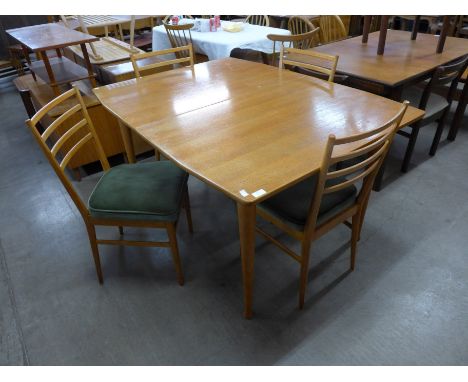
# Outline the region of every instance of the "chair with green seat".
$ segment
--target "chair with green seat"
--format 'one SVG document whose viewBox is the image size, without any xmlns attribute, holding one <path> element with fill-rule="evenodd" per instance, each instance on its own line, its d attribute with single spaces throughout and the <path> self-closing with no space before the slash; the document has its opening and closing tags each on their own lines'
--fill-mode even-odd
<svg viewBox="0 0 468 382">
<path fill-rule="evenodd" d="M 350 269 L 354 271 L 357 244 L 363 223 L 373 183 L 409 103 L 405 102 L 399 112 L 387 122 L 374 130 L 348 137 L 340 138 L 330 135 L 326 144 L 319 173 L 269 198 L 257 205 L 257 214 L 263 219 L 271 223 L 301 242 L 301 254 L 297 254 L 257 225 L 256 231 L 276 245 L 294 259 L 300 263 L 299 307 L 303 308 L 308 277 L 310 250 L 312 242 L 342 222 L 352 229 Z M 336 163 L 350 163 L 336 170 Z M 354 184 L 363 181 L 359 191 Z"/>
<path fill-rule="evenodd" d="M 402 172 L 407 172 L 409 167 L 420 128 L 429 124 L 437 121 L 438 125 L 433 140 L 429 153 L 432 157 L 435 154 L 442 135 L 446 120 L 460 77 L 468 65 L 468 54 L 452 63 L 438 67 L 433 74 L 430 80 L 423 86 L 412 86 L 403 90 L 402 99 L 409 100 L 411 105 L 426 111 L 424 117 L 414 124 L 408 127 L 412 132 L 402 130 L 397 133 L 409 139 L 401 169 Z M 449 83 L 449 89 L 444 97 L 436 92 Z"/>
<path fill-rule="evenodd" d="M 176 234 L 176 228 L 181 207 L 185 207 L 190 233 L 192 228 L 187 182 L 188 174 L 169 161 L 162 161 L 122 165 L 110 168 L 108 161 L 80 93 L 76 87 L 53 99 L 26 122 L 54 170 L 69 194 L 83 218 L 88 234 L 99 282 L 103 283 L 98 244 L 127 245 L 150 247 L 165 247 L 170 249 L 174 262 L 179 284 L 183 285 L 184 281 L 178 249 Z M 65 172 L 68 163 L 79 150 L 96 150 L 104 172 L 89 198 L 88 205 L 81 199 Z M 120 239 L 116 240 L 105 240 L 96 238 L 96 226 L 117 226 L 122 237 L 124 226 L 133 227 L 161 228 L 167 231 L 168 241 L 140 241 Z M 55 120 L 41 134 L 36 127 L 50 110 L 65 103 L 74 105 Z"/>
</svg>

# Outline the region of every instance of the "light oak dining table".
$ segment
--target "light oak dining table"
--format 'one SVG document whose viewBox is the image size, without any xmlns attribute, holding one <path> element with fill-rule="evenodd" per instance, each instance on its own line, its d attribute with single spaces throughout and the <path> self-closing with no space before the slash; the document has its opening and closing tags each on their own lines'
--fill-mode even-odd
<svg viewBox="0 0 468 382">
<path fill-rule="evenodd" d="M 133 130 L 169 159 L 192 175 L 221 191 L 237 203 L 244 291 L 244 316 L 249 319 L 252 315 L 254 267 L 256 205 L 269 197 L 318 172 L 324 147 L 330 133 L 342 137 L 376 128 L 394 116 L 401 107 L 400 103 L 369 93 L 258 63 L 231 58 L 225 58 L 131 80 L 121 82 L 94 89 L 96 95 L 105 108 L 120 119 L 129 161 L 135 161 L 129 130 Z M 423 117 L 424 111 L 410 107 L 404 116 L 403 125 L 407 125 Z M 354 146 L 347 146 L 344 150 L 354 150 Z"/>
</svg>

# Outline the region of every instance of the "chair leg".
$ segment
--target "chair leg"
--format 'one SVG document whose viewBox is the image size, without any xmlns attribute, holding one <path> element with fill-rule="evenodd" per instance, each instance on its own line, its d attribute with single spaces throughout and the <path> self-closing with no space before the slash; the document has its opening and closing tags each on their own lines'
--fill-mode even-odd
<svg viewBox="0 0 468 382">
<path fill-rule="evenodd" d="M 190 198 L 189 197 L 188 187 L 186 185 L 184 200 L 184 208 L 186 212 L 187 224 L 188 224 L 189 232 L 192 233 L 193 233 L 193 226 L 191 214 Z"/>
<path fill-rule="evenodd" d="M 156 161 L 160 161 L 160 153 L 158 149 L 155 149 L 155 155 Z"/>
<path fill-rule="evenodd" d="M 119 234 L 122 235 L 124 234 L 123 226 L 119 226 L 118 229 L 119 227 Z"/>
<path fill-rule="evenodd" d="M 352 225 L 351 246 L 350 268 L 353 271 L 355 267 L 356 252 L 357 246 L 357 242 L 359 241 L 360 233 L 362 225 L 361 213 L 359 212 L 352 217 Z"/>
<path fill-rule="evenodd" d="M 437 150 L 443 131 L 445 123 L 445 118 L 443 117 L 439 120 L 436 132 L 434 136 L 432 144 L 429 153 L 432 156 L 434 156 Z"/>
<path fill-rule="evenodd" d="M 407 148 L 405 154 L 401 169 L 402 172 L 407 173 L 408 169 L 411 159 L 416 142 L 420 127 L 412 127 L 412 131 L 409 140 Z"/>
<path fill-rule="evenodd" d="M 168 223 L 166 227 L 169 239 L 170 244 L 171 252 L 176 270 L 179 285 L 184 285 L 184 278 L 180 259 L 179 254 L 177 242 L 175 223 Z"/>
<path fill-rule="evenodd" d="M 100 284 L 103 284 L 103 276 L 101 266 L 98 246 L 96 236 L 95 226 L 89 223 L 86 223 L 86 226 L 90 242 L 91 247 L 97 275 Z"/>
<path fill-rule="evenodd" d="M 308 280 L 309 264 L 311 241 L 307 240 L 301 243 L 301 252 L 300 279 L 299 302 L 299 309 L 303 309 L 304 305 L 305 298 L 305 294 Z"/>
</svg>

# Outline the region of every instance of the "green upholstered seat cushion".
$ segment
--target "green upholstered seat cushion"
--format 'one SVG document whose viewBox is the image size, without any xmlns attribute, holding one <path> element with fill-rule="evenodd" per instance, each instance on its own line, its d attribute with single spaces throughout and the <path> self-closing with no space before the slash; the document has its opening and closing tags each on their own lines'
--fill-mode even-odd
<svg viewBox="0 0 468 382">
<path fill-rule="evenodd" d="M 176 221 L 178 216 L 185 186 L 189 175 L 169 161 L 157 161 L 148 163 L 126 164 L 115 167 L 105 173 L 93 191 L 88 202 L 90 213 L 94 218 L 111 219 L 167 221 Z"/>
<path fill-rule="evenodd" d="M 434 93 L 431 93 L 425 110 L 425 114 L 423 120 L 429 119 L 441 112 L 448 106 L 448 101 L 444 97 Z M 413 107 L 418 107 L 423 93 L 424 89 L 417 86 L 412 86 L 405 88 L 402 94 L 402 100 L 408 100 Z"/>
<path fill-rule="evenodd" d="M 314 175 L 260 203 L 258 207 L 287 223 L 289 223 L 296 228 L 302 229 L 305 225 L 310 205 L 314 196 L 318 175 Z M 352 205 L 355 201 L 357 193 L 356 187 L 352 184 L 351 186 L 339 191 L 332 193 L 323 195 L 318 217 L 317 224 L 320 225 Z M 330 179 L 327 183 L 328 186 L 343 182 L 342 179 Z"/>
</svg>

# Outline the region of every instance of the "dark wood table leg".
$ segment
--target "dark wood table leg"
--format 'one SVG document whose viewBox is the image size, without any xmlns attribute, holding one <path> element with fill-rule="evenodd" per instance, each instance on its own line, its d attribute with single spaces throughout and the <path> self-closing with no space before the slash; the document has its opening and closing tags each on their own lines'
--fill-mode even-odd
<svg viewBox="0 0 468 382">
<path fill-rule="evenodd" d="M 86 67 L 88 71 L 88 75 L 90 76 L 90 80 L 92 87 L 96 87 L 96 81 L 94 75 L 94 74 L 90 60 L 88 53 L 87 48 L 85 43 L 81 44 L 80 45 L 81 49 L 82 49 L 84 61 L 85 61 Z"/>
<path fill-rule="evenodd" d="M 447 139 L 451 141 L 455 140 L 457 134 L 460 127 L 461 127 L 465 112 L 468 102 L 468 78 L 465 82 L 462 93 L 458 102 L 458 104 L 452 123 L 451 127 L 448 134 Z"/>
<path fill-rule="evenodd" d="M 416 40 L 419 28 L 421 16 L 415 16 L 415 20 L 414 20 L 412 32 L 411 36 L 411 40 Z"/>
<path fill-rule="evenodd" d="M 57 84 L 56 85 L 56 80 L 50 64 L 50 62 L 47 55 L 47 53 L 45 50 L 40 52 L 41 57 L 43 61 L 49 78 L 50 84 L 56 96 L 60 95 L 60 91 Z"/>
<path fill-rule="evenodd" d="M 442 29 L 440 34 L 438 43 L 436 53 L 442 53 L 446 39 L 450 26 L 450 16 L 444 16 Z"/>
<path fill-rule="evenodd" d="M 386 40 L 389 16 L 384 16 L 384 14 L 381 18 L 381 22 L 380 29 L 378 46 L 377 53 L 379 55 L 383 55 L 384 53 Z"/>
<path fill-rule="evenodd" d="M 371 21 L 373 16 L 364 16 L 363 32 L 362 37 L 362 43 L 367 43 L 368 41 L 368 37 L 370 29 Z"/>
<path fill-rule="evenodd" d="M 255 245 L 255 232 L 256 210 L 255 204 L 245 204 L 237 202 L 238 219 L 240 239 L 243 280 L 244 294 L 244 317 L 249 320 L 253 314 L 252 310 L 254 269 Z"/>
<path fill-rule="evenodd" d="M 119 121 L 118 121 L 125 150 L 128 163 L 136 163 L 136 159 L 134 149 L 133 141 L 131 133 L 130 128 L 119 119 Z"/>
<path fill-rule="evenodd" d="M 28 65 L 31 65 L 31 60 L 29 54 L 29 50 L 25 45 L 21 44 L 22 50 L 25 57 L 26 61 Z M 34 80 L 37 81 L 35 73 L 32 70 L 31 72 Z"/>
<path fill-rule="evenodd" d="M 56 51 L 57 57 L 61 58 L 62 56 L 60 49 L 56 49 Z"/>
</svg>

